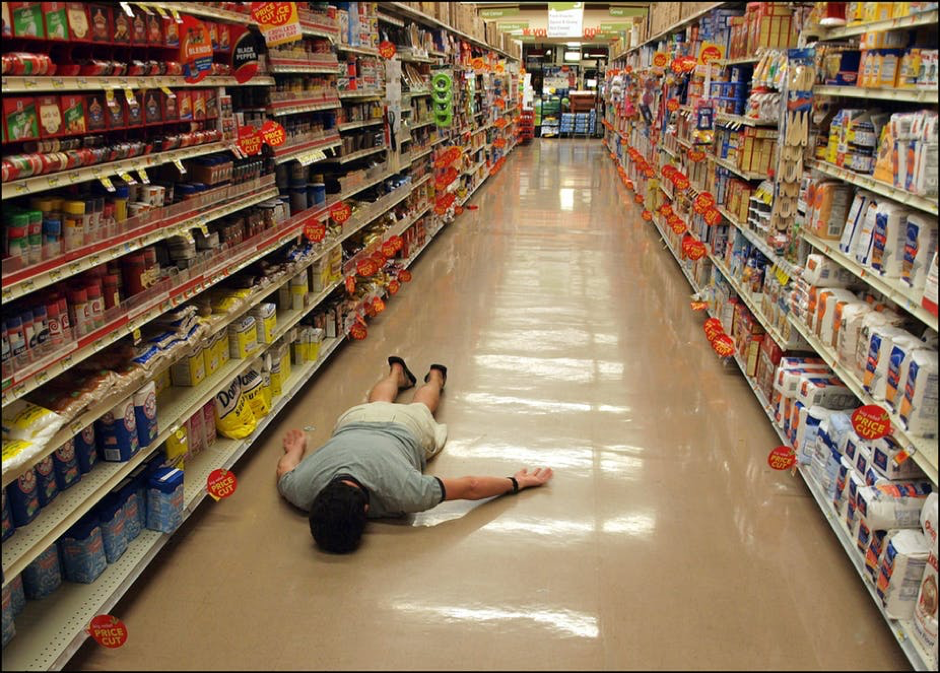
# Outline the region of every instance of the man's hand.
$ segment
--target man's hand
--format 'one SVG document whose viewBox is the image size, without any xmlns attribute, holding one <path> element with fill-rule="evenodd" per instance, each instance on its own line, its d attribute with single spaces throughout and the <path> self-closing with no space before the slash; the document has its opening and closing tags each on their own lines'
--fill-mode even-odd
<svg viewBox="0 0 940 673">
<path fill-rule="evenodd" d="M 530 487 L 535 487 L 540 486 L 548 482 L 553 477 L 553 472 L 551 468 L 546 467 L 542 468 L 536 468 L 530 473 L 527 468 L 523 468 L 513 475 L 519 485 L 520 490 Z"/>
</svg>

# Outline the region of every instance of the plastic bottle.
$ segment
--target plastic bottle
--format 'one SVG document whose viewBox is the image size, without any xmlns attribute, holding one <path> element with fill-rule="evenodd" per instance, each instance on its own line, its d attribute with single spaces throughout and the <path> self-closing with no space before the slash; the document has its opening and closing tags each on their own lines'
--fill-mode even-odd
<svg viewBox="0 0 940 673">
<path fill-rule="evenodd" d="M 52 349 L 54 350 L 61 346 L 64 342 L 62 328 L 61 316 L 58 302 L 54 297 L 50 297 L 46 303 L 47 320 L 49 331 L 49 342 Z"/>
<path fill-rule="evenodd" d="M 102 290 L 103 290 L 104 306 L 106 311 L 120 304 L 119 282 L 120 276 L 117 274 L 110 274 L 104 275 Z"/>
<path fill-rule="evenodd" d="M 104 301 L 102 293 L 102 285 L 100 279 L 88 283 L 85 288 L 88 301 L 89 312 L 93 329 L 97 329 L 103 327 L 105 323 L 104 310 Z"/>
<path fill-rule="evenodd" d="M 2 328 L 2 350 L 0 350 L 0 362 L 2 362 L 2 375 L 4 379 L 11 375 L 13 371 L 13 359 L 7 324 L 3 321 Z"/>
<path fill-rule="evenodd" d="M 95 243 L 98 239 L 98 219 L 95 213 L 95 198 L 87 198 L 84 203 L 83 227 L 85 244 Z"/>
<path fill-rule="evenodd" d="M 29 352 L 29 357 L 30 361 L 34 361 L 40 358 L 37 341 L 37 334 L 32 311 L 26 310 L 19 315 L 22 321 L 24 335 L 26 342 L 26 347 Z"/>
<path fill-rule="evenodd" d="M 22 368 L 29 364 L 31 360 L 27 344 L 21 316 L 18 315 L 8 318 L 5 322 L 10 343 L 11 353 L 15 368 Z"/>
<path fill-rule="evenodd" d="M 44 356 L 49 350 L 50 345 L 49 342 L 50 335 L 47 317 L 47 311 L 45 305 L 41 304 L 33 307 L 32 311 L 34 320 L 34 330 L 36 334 L 37 351 Z"/>
<path fill-rule="evenodd" d="M 68 291 L 69 315 L 75 338 L 80 338 L 85 335 L 90 331 L 90 318 L 88 310 L 88 299 L 87 294 L 84 288 L 75 288 Z"/>
<path fill-rule="evenodd" d="M 108 234 L 104 215 L 105 203 L 105 196 L 99 196 L 94 199 L 94 208 L 95 226 L 97 234 L 96 240 L 103 240 Z"/>
<path fill-rule="evenodd" d="M 102 227 L 103 235 L 107 238 L 109 238 L 116 235 L 122 231 L 117 225 L 114 215 L 114 205 L 111 203 L 105 203 L 102 216 Z"/>
<path fill-rule="evenodd" d="M 42 247 L 43 243 L 42 228 L 42 211 L 35 209 L 26 211 L 28 219 L 28 234 L 29 256 L 29 264 L 35 264 L 42 261 Z"/>
<path fill-rule="evenodd" d="M 6 241 L 6 248 L 8 256 L 12 258 L 20 258 L 24 266 L 28 261 L 28 238 L 29 216 L 24 212 L 18 212 L 11 215 L 5 227 Z"/>
<path fill-rule="evenodd" d="M 85 209 L 85 202 L 74 200 L 63 202 L 63 237 L 66 251 L 72 251 L 82 247 L 85 243 L 84 217 Z"/>
<path fill-rule="evenodd" d="M 58 305 L 62 334 L 64 342 L 68 342 L 72 341 L 72 337 L 73 331 L 69 313 L 69 306 L 68 301 L 64 293 L 54 293 L 54 297 Z"/>
<path fill-rule="evenodd" d="M 58 219 L 53 219 L 46 217 L 42 223 L 42 235 L 43 239 L 42 252 L 42 256 L 43 260 L 51 260 L 61 256 L 62 250 L 62 238 L 61 221 Z"/>
<path fill-rule="evenodd" d="M 127 186 L 117 186 L 114 194 L 111 199 L 111 203 L 114 209 L 114 219 L 119 225 L 127 219 L 128 215 L 127 207 L 128 205 L 129 190 Z"/>
</svg>

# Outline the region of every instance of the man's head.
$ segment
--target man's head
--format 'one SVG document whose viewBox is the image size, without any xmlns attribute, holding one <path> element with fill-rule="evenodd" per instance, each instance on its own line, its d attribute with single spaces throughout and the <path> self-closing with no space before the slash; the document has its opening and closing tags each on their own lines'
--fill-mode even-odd
<svg viewBox="0 0 940 673">
<path fill-rule="evenodd" d="M 329 483 L 317 496 L 312 504 L 309 515 L 310 530 L 317 544 L 326 551 L 337 553 L 349 553 L 357 548 L 366 524 L 366 512 L 368 508 L 368 493 L 353 480 L 346 477 L 338 477 Z"/>
</svg>

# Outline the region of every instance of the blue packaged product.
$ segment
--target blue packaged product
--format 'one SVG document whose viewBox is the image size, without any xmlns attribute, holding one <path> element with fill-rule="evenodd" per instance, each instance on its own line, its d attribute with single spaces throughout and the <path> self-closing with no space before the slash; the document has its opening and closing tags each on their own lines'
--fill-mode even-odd
<svg viewBox="0 0 940 673">
<path fill-rule="evenodd" d="M 146 528 L 146 511 L 147 489 L 149 476 L 148 465 L 149 464 L 145 463 L 140 465 L 131 472 L 130 479 L 132 480 L 134 488 L 137 494 L 137 501 L 138 515 L 141 529 Z"/>
<path fill-rule="evenodd" d="M 14 534 L 15 530 L 15 526 L 13 522 L 12 516 L 8 500 L 7 489 L 0 490 L 0 499 L 2 499 L 2 540 L 4 541 Z"/>
<path fill-rule="evenodd" d="M 2 588 L 2 647 L 5 647 L 15 635 L 15 631 L 14 618 L 12 606 L 11 591 L 9 585 Z"/>
<path fill-rule="evenodd" d="M 139 443 L 133 399 L 128 398 L 116 406 L 95 422 L 95 429 L 96 441 L 101 459 L 110 462 L 126 462 L 136 454 L 139 448 Z"/>
<path fill-rule="evenodd" d="M 37 490 L 37 481 L 34 469 L 29 469 L 15 481 L 8 485 L 7 490 L 9 506 L 14 525 L 20 527 L 27 525 L 38 515 L 40 508 Z"/>
<path fill-rule="evenodd" d="M 158 434 L 156 402 L 156 391 L 155 382 L 151 381 L 134 394 L 133 399 L 139 447 L 147 447 L 155 440 Z"/>
<path fill-rule="evenodd" d="M 66 579 L 72 582 L 81 583 L 90 583 L 96 580 L 107 567 L 108 561 L 105 553 L 103 537 L 96 516 L 88 514 L 83 517 L 67 531 L 59 541 L 63 556 L 63 562 Z"/>
<path fill-rule="evenodd" d="M 19 614 L 25 607 L 26 600 L 23 585 L 22 575 L 18 574 L 9 584 L 11 591 L 12 607 L 14 616 Z"/>
<path fill-rule="evenodd" d="M 56 482 L 60 491 L 65 490 L 76 483 L 81 479 L 81 472 L 75 450 L 75 443 L 74 438 L 71 438 L 58 449 L 52 455 L 55 472 Z"/>
<path fill-rule="evenodd" d="M 59 491 L 55 477 L 55 473 L 52 456 L 50 455 L 40 461 L 35 467 L 38 500 L 41 507 L 47 507 L 57 496 Z"/>
<path fill-rule="evenodd" d="M 153 472 L 150 476 L 148 484 L 147 513 L 147 529 L 168 533 L 175 531 L 182 522 L 184 493 L 183 486 L 183 471 L 177 468 L 170 468 L 162 467 Z"/>
<path fill-rule="evenodd" d="M 96 508 L 97 516 L 103 539 L 105 555 L 109 564 L 117 561 L 127 549 L 126 522 L 122 501 L 118 494 L 112 492 L 105 496 Z"/>
<path fill-rule="evenodd" d="M 80 470 L 83 474 L 91 471 L 91 470 L 98 461 L 98 457 L 94 423 L 85 428 L 74 437 L 74 447 Z"/>
<path fill-rule="evenodd" d="M 128 543 L 136 539 L 143 527 L 141 522 L 139 510 L 140 508 L 137 490 L 137 485 L 132 478 L 128 477 L 121 481 L 118 486 L 114 489 L 121 501 L 124 514 L 126 536 Z"/>
<path fill-rule="evenodd" d="M 38 599 L 50 594 L 61 585 L 62 580 L 57 545 L 53 543 L 22 571 L 25 596 L 31 599 Z"/>
</svg>

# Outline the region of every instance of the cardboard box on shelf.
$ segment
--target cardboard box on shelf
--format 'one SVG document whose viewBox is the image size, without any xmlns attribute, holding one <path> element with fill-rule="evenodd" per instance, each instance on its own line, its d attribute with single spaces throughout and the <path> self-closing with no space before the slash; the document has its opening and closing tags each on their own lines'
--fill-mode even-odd
<svg viewBox="0 0 940 673">
<path fill-rule="evenodd" d="M 685 19 L 695 15 L 708 9 L 719 3 L 709 2 L 684 2 L 682 3 L 676 3 L 680 5 L 681 19 Z"/>
<path fill-rule="evenodd" d="M 435 6 L 442 3 L 430 2 L 420 2 L 420 11 L 434 17 L 435 11 Z"/>
</svg>

